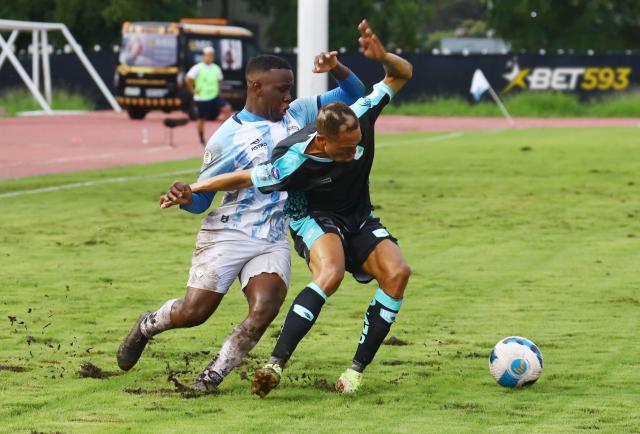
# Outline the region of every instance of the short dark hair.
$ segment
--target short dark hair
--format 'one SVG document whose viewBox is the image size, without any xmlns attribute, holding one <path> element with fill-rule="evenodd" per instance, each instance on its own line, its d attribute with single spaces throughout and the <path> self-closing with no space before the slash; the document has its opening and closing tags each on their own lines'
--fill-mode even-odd
<svg viewBox="0 0 640 434">
<path fill-rule="evenodd" d="M 321 134 L 328 137 L 333 138 L 337 137 L 341 131 L 352 131 L 359 127 L 358 118 L 351 108 L 342 102 L 334 102 L 321 107 L 317 116 L 316 123 L 317 131 Z"/>
<path fill-rule="evenodd" d="M 247 64 L 246 69 L 246 76 L 258 72 L 264 72 L 268 71 L 272 69 L 281 69 L 292 70 L 291 65 L 284 59 L 280 57 L 273 55 L 259 55 L 250 59 Z"/>
</svg>

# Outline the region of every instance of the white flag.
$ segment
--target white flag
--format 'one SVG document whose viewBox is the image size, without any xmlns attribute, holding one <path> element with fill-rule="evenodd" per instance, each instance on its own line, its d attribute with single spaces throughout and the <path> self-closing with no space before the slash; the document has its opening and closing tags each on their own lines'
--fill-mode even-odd
<svg viewBox="0 0 640 434">
<path fill-rule="evenodd" d="M 482 95 L 491 87 L 488 81 L 483 73 L 480 69 L 476 69 L 473 76 L 470 89 L 470 93 L 473 95 L 476 101 L 479 100 Z"/>
</svg>

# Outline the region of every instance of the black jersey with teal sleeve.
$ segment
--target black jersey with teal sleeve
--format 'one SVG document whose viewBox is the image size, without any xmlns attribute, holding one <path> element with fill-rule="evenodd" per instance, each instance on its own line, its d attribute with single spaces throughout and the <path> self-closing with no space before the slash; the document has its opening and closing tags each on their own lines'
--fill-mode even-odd
<svg viewBox="0 0 640 434">
<path fill-rule="evenodd" d="M 270 161 L 254 167 L 251 174 L 253 184 L 263 193 L 270 193 L 274 191 L 305 192 L 308 211 L 331 212 L 364 221 L 371 211 L 368 181 L 374 157 L 374 123 L 382 110 L 389 102 L 395 93 L 383 82 L 378 82 L 373 88 L 372 92 L 358 100 L 350 106 L 358 117 L 363 140 L 357 146 L 355 159 L 346 163 L 338 163 L 326 158 L 320 158 L 305 154 L 305 150 L 316 134 L 315 124 L 311 124 L 280 142 L 273 151 Z"/>
</svg>

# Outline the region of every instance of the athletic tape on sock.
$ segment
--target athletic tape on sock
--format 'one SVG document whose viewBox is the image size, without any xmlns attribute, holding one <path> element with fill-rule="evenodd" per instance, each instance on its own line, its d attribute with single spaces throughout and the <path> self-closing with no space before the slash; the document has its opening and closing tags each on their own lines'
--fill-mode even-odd
<svg viewBox="0 0 640 434">
<path fill-rule="evenodd" d="M 149 338 L 156 334 L 157 334 L 168 329 L 172 326 L 170 317 L 173 304 L 179 299 L 172 299 L 164 303 L 159 309 L 148 316 L 140 325 L 140 330 L 143 335 Z"/>
</svg>

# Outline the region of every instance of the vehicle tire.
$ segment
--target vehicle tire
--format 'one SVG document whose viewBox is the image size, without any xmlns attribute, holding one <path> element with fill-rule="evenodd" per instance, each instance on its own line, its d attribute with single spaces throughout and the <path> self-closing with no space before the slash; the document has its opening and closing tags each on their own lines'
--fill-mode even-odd
<svg viewBox="0 0 640 434">
<path fill-rule="evenodd" d="M 136 120 L 140 120 L 144 119 L 148 111 L 144 109 L 140 108 L 128 108 L 127 111 L 129 118 L 132 119 Z"/>
</svg>

